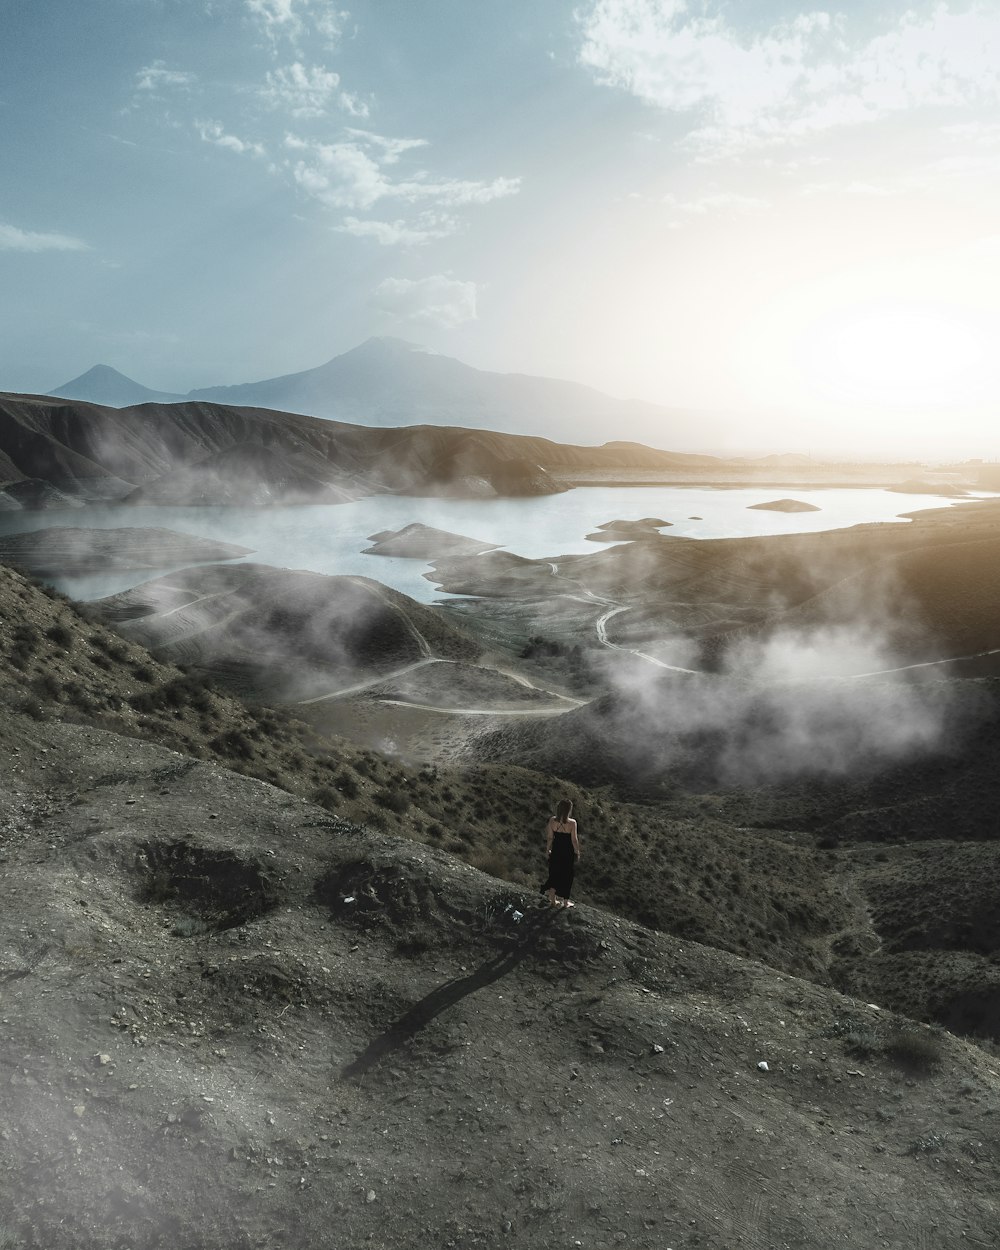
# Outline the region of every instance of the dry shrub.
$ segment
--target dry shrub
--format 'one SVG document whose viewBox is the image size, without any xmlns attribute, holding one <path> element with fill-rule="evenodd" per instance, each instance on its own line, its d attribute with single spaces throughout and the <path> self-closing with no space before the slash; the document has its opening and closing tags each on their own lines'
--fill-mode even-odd
<svg viewBox="0 0 1000 1250">
<path fill-rule="evenodd" d="M 506 880 L 510 879 L 511 870 L 509 860 L 505 852 L 490 848 L 475 851 L 468 857 L 468 861 L 471 866 L 483 872 L 498 878 Z"/>
<path fill-rule="evenodd" d="M 928 1072 L 940 1064 L 944 1054 L 944 1048 L 940 1036 L 930 1029 L 913 1027 L 893 1030 L 885 1038 L 883 1044 L 884 1053 L 902 1066 L 914 1071 Z"/>
</svg>

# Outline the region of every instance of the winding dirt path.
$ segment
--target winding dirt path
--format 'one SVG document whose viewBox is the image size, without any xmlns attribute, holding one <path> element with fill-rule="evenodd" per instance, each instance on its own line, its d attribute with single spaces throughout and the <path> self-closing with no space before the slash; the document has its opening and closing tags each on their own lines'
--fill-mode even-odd
<svg viewBox="0 0 1000 1250">
<path fill-rule="evenodd" d="M 380 674 L 359 683 L 296 702 L 295 706 L 304 706 L 351 696 L 405 675 L 423 667 L 438 663 L 454 663 L 455 661 L 441 659 L 437 657 L 427 657 L 387 673 Z"/>
</svg>

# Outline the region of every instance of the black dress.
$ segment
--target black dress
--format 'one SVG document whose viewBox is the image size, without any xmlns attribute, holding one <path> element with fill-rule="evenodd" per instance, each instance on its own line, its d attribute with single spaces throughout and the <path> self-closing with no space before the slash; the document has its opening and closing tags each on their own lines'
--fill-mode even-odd
<svg viewBox="0 0 1000 1250">
<path fill-rule="evenodd" d="M 568 900 L 572 888 L 576 858 L 570 830 L 557 828 L 554 832 L 549 860 L 549 874 L 542 891 L 554 890 L 557 896 Z"/>
</svg>

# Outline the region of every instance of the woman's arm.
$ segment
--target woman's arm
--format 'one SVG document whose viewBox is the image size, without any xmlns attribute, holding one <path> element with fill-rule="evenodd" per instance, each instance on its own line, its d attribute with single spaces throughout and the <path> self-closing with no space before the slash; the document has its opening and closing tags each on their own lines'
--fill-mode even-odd
<svg viewBox="0 0 1000 1250">
<path fill-rule="evenodd" d="M 553 818 L 550 818 L 546 826 L 546 853 L 547 855 L 551 853 L 554 832 L 553 825 L 554 823 Z"/>
<path fill-rule="evenodd" d="M 572 818 L 569 822 L 571 838 L 576 858 L 580 858 L 580 847 L 578 838 L 577 823 Z"/>
</svg>

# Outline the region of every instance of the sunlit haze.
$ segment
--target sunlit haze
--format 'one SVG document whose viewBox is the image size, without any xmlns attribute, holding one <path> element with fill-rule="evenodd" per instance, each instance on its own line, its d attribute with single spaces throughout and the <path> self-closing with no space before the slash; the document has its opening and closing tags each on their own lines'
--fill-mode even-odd
<svg viewBox="0 0 1000 1250">
<path fill-rule="evenodd" d="M 994 4 L 880 2 L 820 10 L 773 2 L 688 4 L 681 0 L 517 0 L 505 3 L 288 0 L 50 0 L 4 6 L 0 103 L 3 188 L 0 194 L 0 389 L 45 392 L 102 361 L 149 387 L 172 392 L 259 379 L 314 367 L 373 335 L 398 335 L 480 368 L 574 379 L 613 394 L 706 413 L 704 420 L 607 432 L 671 448 L 869 458 L 995 458 L 1000 353 L 1000 9 Z"/>
</svg>

